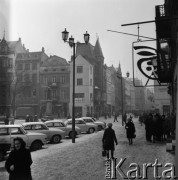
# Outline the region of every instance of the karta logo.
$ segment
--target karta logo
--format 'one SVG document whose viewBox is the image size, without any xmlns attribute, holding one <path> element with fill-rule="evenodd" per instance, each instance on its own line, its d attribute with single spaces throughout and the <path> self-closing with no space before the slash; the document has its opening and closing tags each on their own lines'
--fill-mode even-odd
<svg viewBox="0 0 178 180">
<path fill-rule="evenodd" d="M 148 177 L 148 169 L 152 168 L 151 169 L 153 172 L 153 177 L 156 179 L 162 179 L 160 178 L 169 179 L 177 179 L 177 176 L 175 176 L 175 166 L 171 163 L 167 163 L 163 166 L 161 163 L 159 163 L 157 159 L 156 159 L 154 163 L 145 163 L 140 166 L 139 164 L 135 163 L 130 163 L 130 164 L 127 171 L 123 171 L 122 167 L 124 163 L 126 160 L 126 158 L 123 159 L 121 158 L 118 164 L 117 162 L 117 158 L 115 159 L 111 159 L 107 160 L 105 164 L 106 168 L 105 177 L 107 179 L 117 179 L 117 175 L 119 175 L 119 180 L 120 178 L 125 179 L 150 179 L 150 177 Z M 161 172 L 157 170 L 160 168 L 163 167 L 164 167 L 164 170 Z"/>
</svg>

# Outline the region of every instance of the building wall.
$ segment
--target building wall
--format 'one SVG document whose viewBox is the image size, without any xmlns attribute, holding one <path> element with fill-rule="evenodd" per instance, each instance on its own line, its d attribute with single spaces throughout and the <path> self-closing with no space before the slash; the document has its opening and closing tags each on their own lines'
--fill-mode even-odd
<svg viewBox="0 0 178 180">
<path fill-rule="evenodd" d="M 156 86 L 154 87 L 154 91 L 155 107 L 156 111 L 157 111 L 161 114 L 168 113 L 170 112 L 163 112 L 165 111 L 164 108 L 165 107 L 170 107 L 170 96 L 167 91 L 168 91 L 168 90 L 167 86 Z M 155 84 L 157 83 L 156 81 Z"/>
<path fill-rule="evenodd" d="M 75 97 L 75 104 L 76 114 L 74 115 L 85 116 L 89 113 L 93 113 L 93 100 L 94 96 L 93 91 L 93 65 L 91 64 L 84 58 L 80 55 L 78 55 L 75 60 L 75 94 L 83 93 L 84 95 L 84 97 Z M 73 64 L 71 61 L 70 66 L 70 94 L 72 95 L 73 91 Z M 70 95 L 70 98 L 69 111 L 72 116 L 72 96 L 71 97 Z M 80 66 L 83 68 L 83 69 L 82 73 L 77 73 L 77 67 Z M 79 79 L 82 79 L 82 85 L 77 85 L 77 81 L 79 81 Z"/>
</svg>

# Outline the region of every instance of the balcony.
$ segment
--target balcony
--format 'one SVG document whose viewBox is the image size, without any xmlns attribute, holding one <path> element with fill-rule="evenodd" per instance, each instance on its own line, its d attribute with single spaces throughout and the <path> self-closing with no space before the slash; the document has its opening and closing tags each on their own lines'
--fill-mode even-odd
<svg viewBox="0 0 178 180">
<path fill-rule="evenodd" d="M 170 15 L 165 5 L 159 5 L 161 6 L 156 6 L 156 16 L 155 21 L 156 19 L 156 24 L 157 38 L 159 39 L 166 38 L 170 38 L 171 36 L 171 22 Z"/>
</svg>

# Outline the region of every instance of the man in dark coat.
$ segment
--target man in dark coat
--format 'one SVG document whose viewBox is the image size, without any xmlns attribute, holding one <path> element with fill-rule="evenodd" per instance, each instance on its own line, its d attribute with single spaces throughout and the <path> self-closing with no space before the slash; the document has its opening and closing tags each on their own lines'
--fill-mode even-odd
<svg viewBox="0 0 178 180">
<path fill-rule="evenodd" d="M 129 139 L 129 145 L 133 143 L 132 139 L 135 137 L 135 127 L 131 117 L 128 119 L 128 121 L 125 126 L 125 128 L 127 131 L 126 130 L 128 141 Z"/>
<path fill-rule="evenodd" d="M 26 122 L 30 122 L 30 118 L 29 115 L 26 115 L 25 123 Z"/>
<path fill-rule="evenodd" d="M 108 160 L 109 158 L 109 151 L 111 151 L 111 158 L 114 159 L 114 152 L 115 148 L 114 143 L 115 141 L 116 145 L 118 144 L 117 139 L 115 133 L 115 132 L 112 128 L 112 123 L 108 123 L 108 127 L 109 128 L 105 129 L 102 140 L 104 150 L 106 150 L 106 155 Z"/>
<path fill-rule="evenodd" d="M 5 163 L 5 165 L 6 169 L 9 174 L 9 180 L 32 180 L 31 172 L 31 168 L 30 167 L 32 163 L 32 161 L 30 151 L 25 148 L 25 144 L 26 145 L 22 138 L 17 137 L 17 138 L 14 139 L 14 150 L 11 151 L 8 158 Z"/>
</svg>

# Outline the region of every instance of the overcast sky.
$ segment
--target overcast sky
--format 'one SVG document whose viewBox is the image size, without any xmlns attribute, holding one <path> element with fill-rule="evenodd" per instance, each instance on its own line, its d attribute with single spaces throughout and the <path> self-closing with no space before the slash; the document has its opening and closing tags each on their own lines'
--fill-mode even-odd
<svg viewBox="0 0 178 180">
<path fill-rule="evenodd" d="M 137 37 L 120 34 L 107 31 L 108 30 L 119 31 L 129 33 L 137 34 L 137 26 L 128 26 L 122 27 L 121 25 L 123 24 L 154 20 L 155 18 L 155 6 L 164 4 L 164 0 L 1 0 L 0 5 L 1 28 L 0 35 L 3 36 L 4 28 L 6 31 L 6 37 L 10 40 L 17 40 L 20 36 L 25 47 L 31 51 L 40 51 L 43 46 L 47 54 L 50 55 L 57 55 L 69 61 L 72 54 L 72 51 L 68 45 L 62 41 L 61 32 L 66 28 L 70 35 L 74 37 L 76 41 L 84 42 L 83 39 L 83 35 L 87 30 L 90 35 L 90 44 L 95 45 L 98 36 L 105 59 L 105 63 L 109 66 L 113 65 L 117 68 L 120 61 L 124 77 L 128 70 L 132 75 L 132 42 L 137 40 Z M 155 23 L 146 24 L 140 25 L 140 35 L 147 36 L 155 38 Z M 6 19 L 3 18 L 5 13 Z"/>
</svg>

